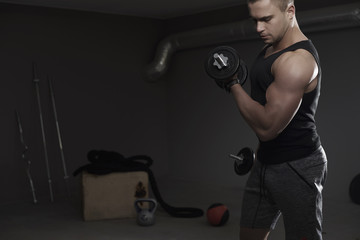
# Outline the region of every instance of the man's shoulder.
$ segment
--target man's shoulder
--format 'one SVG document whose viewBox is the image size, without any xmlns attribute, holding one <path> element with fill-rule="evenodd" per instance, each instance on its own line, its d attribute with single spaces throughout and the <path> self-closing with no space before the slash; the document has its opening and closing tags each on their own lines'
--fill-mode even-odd
<svg viewBox="0 0 360 240">
<path fill-rule="evenodd" d="M 274 64 L 287 68 L 289 65 L 295 65 L 302 66 L 300 65 L 314 64 L 312 63 L 316 61 L 315 60 L 313 56 L 308 50 L 301 48 L 291 51 L 287 51 L 280 55 L 277 59 Z"/>
<path fill-rule="evenodd" d="M 278 58 L 274 63 L 272 67 L 272 71 L 273 75 L 277 78 L 289 79 L 297 79 L 296 81 L 302 80 L 307 83 L 313 74 L 316 67 L 316 62 L 314 58 L 311 53 L 304 49 L 297 49 L 297 50 L 285 52 L 280 56 Z"/>
</svg>

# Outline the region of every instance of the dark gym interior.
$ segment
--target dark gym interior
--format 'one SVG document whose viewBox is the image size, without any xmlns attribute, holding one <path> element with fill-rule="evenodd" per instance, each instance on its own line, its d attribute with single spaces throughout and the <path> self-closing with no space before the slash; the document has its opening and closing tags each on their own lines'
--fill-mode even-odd
<svg viewBox="0 0 360 240">
<path fill-rule="evenodd" d="M 260 39 L 228 40 L 175 50 L 166 70 L 158 79 L 150 80 L 145 71 L 154 59 L 160 42 L 170 36 L 244 20 L 249 17 L 246 3 L 216 9 L 212 7 L 186 14 L 157 17 L 149 17 L 59 8 L 13 4 L 9 1 L 0 3 L 0 18 L 1 108 L 1 128 L 0 143 L 3 147 L 0 164 L 0 239 L 75 239 L 162 239 L 166 240 L 211 239 L 238 239 L 240 210 L 243 190 L 247 177 L 234 174 L 233 163 L 228 156 L 246 146 L 256 149 L 257 138 L 240 115 L 231 96 L 217 87 L 204 71 L 204 60 L 209 50 L 222 43 L 236 48 L 249 67 L 264 44 Z M 360 206 L 352 201 L 349 192 L 350 183 L 360 172 L 359 128 L 360 114 L 357 105 L 358 74 L 360 47 L 360 34 L 359 1 L 305 1 L 297 0 L 296 4 L 300 22 L 301 13 L 322 14 L 326 8 L 334 16 L 343 9 L 353 9 L 357 16 L 349 25 L 330 27 L 326 24 L 306 33 L 318 49 L 323 72 L 322 91 L 316 118 L 319 133 L 328 158 L 328 177 L 324 192 L 324 240 L 360 240 Z M 157 223 L 149 227 L 138 226 L 134 218 L 120 218 L 85 222 L 82 215 L 83 199 L 81 176 L 72 176 L 75 170 L 88 163 L 87 154 L 91 150 L 116 151 L 124 156 L 147 155 L 153 159 L 152 170 L 162 197 L 169 205 L 207 209 L 212 203 L 221 202 L 229 207 L 230 219 L 223 227 L 212 227 L 207 222 L 205 216 L 196 218 L 178 218 L 170 216 L 159 206 L 155 214 Z M 65 181 L 56 123 L 60 128 L 63 151 L 69 178 Z M 24 141 L 28 147 L 25 160 L 21 157 L 25 147 L 21 142 L 16 112 L 20 115 Z M 282 221 L 268 239 L 284 240 Z M 28 161 L 31 161 L 30 169 L 37 200 L 35 205 L 27 173 Z M 56 101 L 57 121 L 54 117 L 51 95 L 49 91 L 49 79 L 51 80 Z M 43 127 L 41 127 L 36 88 L 38 85 L 41 98 Z M 44 150 L 42 128 L 45 132 L 48 170 Z M 49 192 L 49 177 L 51 173 L 52 201 Z M 38 82 L 34 83 L 34 63 Z M 250 90 L 248 81 L 244 88 Z M 334 21 L 327 24 L 334 26 Z"/>
</svg>

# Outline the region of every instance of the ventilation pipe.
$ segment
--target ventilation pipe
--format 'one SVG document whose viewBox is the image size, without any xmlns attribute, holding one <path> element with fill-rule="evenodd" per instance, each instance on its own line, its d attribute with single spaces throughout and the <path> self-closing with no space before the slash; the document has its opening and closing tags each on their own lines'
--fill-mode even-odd
<svg viewBox="0 0 360 240">
<path fill-rule="evenodd" d="M 258 38 L 252 19 L 247 19 L 241 21 L 207 27 L 179 33 L 171 35 L 165 38 L 158 44 L 154 59 L 146 68 L 146 77 L 148 82 L 155 82 L 166 72 L 169 66 L 172 55 L 181 50 L 222 44 L 239 41 L 255 39 Z M 360 27 L 360 3 L 351 4 L 313 10 L 301 12 L 297 13 L 297 20 L 303 32 L 315 32 L 356 27 Z"/>
</svg>

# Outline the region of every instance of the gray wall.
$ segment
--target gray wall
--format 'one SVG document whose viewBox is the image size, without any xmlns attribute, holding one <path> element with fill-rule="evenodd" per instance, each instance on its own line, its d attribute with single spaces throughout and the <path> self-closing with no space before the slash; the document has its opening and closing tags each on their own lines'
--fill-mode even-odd
<svg viewBox="0 0 360 240">
<path fill-rule="evenodd" d="M 25 140 L 29 148 L 27 157 L 32 163 L 31 168 L 37 196 L 48 201 L 49 194 L 39 116 L 32 74 L 32 63 L 36 62 L 39 72 L 41 97 L 51 175 L 56 199 L 66 193 L 54 118 L 50 102 L 47 78 L 49 76 L 53 82 L 59 120 L 69 175 L 77 168 L 87 163 L 87 151 L 94 149 L 100 149 L 117 151 L 127 156 L 146 154 L 154 159 L 154 170 L 158 175 L 167 171 L 166 103 L 164 99 L 166 95 L 166 85 L 162 83 L 152 85 L 145 82 L 141 71 L 152 57 L 154 47 L 162 34 L 162 23 L 155 20 L 71 11 L 67 11 L 6 5 L 2 5 L 0 12 L 0 51 L 1 77 L 0 124 L 1 128 L 0 143 L 2 147 L 0 166 L 0 202 L 5 203 L 17 201 L 27 201 L 32 199 L 26 172 L 26 163 L 21 160 L 21 145 L 15 115 L 15 109 L 19 110 L 22 120 Z M 79 177 L 75 178 L 70 176 L 71 189 L 79 191 Z"/>
<path fill-rule="evenodd" d="M 50 75 L 54 85 L 60 124 L 69 174 L 79 167 L 87 163 L 86 154 L 90 149 L 101 149 L 118 151 L 126 156 L 141 154 L 150 155 L 155 161 L 153 169 L 159 179 L 172 178 L 193 183 L 206 184 L 215 188 L 242 188 L 247 177 L 238 177 L 233 170 L 233 162 L 227 156 L 245 146 L 256 148 L 257 139 L 241 117 L 231 96 L 218 88 L 205 74 L 203 68 L 204 58 L 211 47 L 182 51 L 175 54 L 168 72 L 161 81 L 151 84 L 145 82 L 142 75 L 143 67 L 152 60 L 156 44 L 164 35 L 164 22 L 146 19 L 70 11 L 3 5 L 0 11 L 0 46 L 1 80 L 0 123 L 1 129 L 0 142 L 2 146 L 0 166 L 0 203 L 31 200 L 31 194 L 26 174 L 26 163 L 21 160 L 21 148 L 14 110 L 18 109 L 22 118 L 25 140 L 29 148 L 27 156 L 32 162 L 31 168 L 37 193 L 42 199 L 49 199 L 48 188 L 38 111 L 32 74 L 32 61 L 38 65 L 44 119 L 55 198 L 65 193 L 62 168 L 46 78 Z M 321 99 L 317 116 L 318 128 L 329 159 L 329 176 L 325 195 L 349 202 L 348 187 L 351 180 L 360 171 L 359 150 L 357 141 L 359 112 L 356 106 L 359 83 L 357 77 L 360 28 L 308 34 L 320 52 L 324 76 Z M 250 66 L 262 45 L 261 41 L 246 41 L 229 44 L 238 49 L 244 59 Z M 70 178 L 73 191 L 79 191 L 79 178 Z"/>
<path fill-rule="evenodd" d="M 228 153 L 236 153 L 243 147 L 248 146 L 256 149 L 257 139 L 241 117 L 231 96 L 217 87 L 213 81 L 206 76 L 203 70 L 204 57 L 211 48 L 203 48 L 179 52 L 174 57 L 171 68 L 166 77 L 170 84 L 168 93 L 169 109 L 169 165 L 172 176 L 180 179 L 189 180 L 189 179 L 216 187 L 243 188 L 247 177 L 238 177 L 233 170 L 233 162 L 228 157 Z M 360 172 L 359 149 L 358 137 L 360 129 L 359 124 L 360 113 L 357 106 L 358 98 L 358 90 L 360 86 L 358 70 L 359 66 L 358 56 L 360 52 L 360 28 L 307 34 L 316 46 L 320 55 L 323 72 L 322 94 L 317 115 L 318 130 L 327 153 L 329 162 L 329 172 L 327 185 L 324 194 L 346 202 L 349 201 L 348 188 L 353 177 Z M 260 41 L 245 41 L 229 44 L 238 50 L 242 57 L 250 67 L 256 55 L 263 45 Z"/>
</svg>

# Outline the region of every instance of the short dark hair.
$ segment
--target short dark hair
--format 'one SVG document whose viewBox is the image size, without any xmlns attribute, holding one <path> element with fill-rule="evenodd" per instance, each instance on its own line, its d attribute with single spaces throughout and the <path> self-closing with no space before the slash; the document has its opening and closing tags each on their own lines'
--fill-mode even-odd
<svg viewBox="0 0 360 240">
<path fill-rule="evenodd" d="M 294 0 L 270 0 L 273 2 L 278 6 L 281 11 L 285 11 L 290 3 L 294 4 Z M 248 3 L 253 3 L 261 0 L 248 0 Z"/>
</svg>

